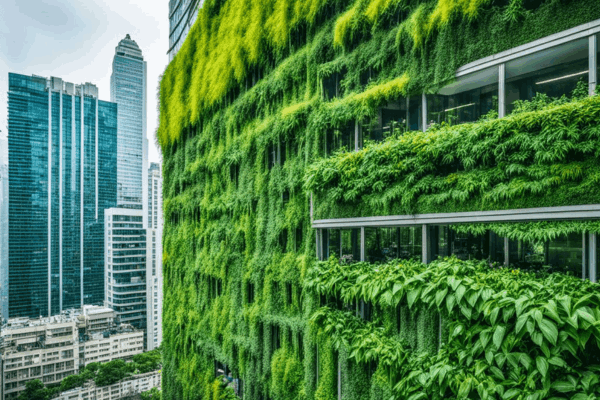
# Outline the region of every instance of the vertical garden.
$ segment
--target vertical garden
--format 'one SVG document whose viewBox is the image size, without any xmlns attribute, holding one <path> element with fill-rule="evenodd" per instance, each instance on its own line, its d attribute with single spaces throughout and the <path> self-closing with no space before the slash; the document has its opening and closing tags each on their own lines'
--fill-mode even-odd
<svg viewBox="0 0 600 400">
<path fill-rule="evenodd" d="M 523 102 L 520 111 L 502 119 L 490 113 L 476 122 L 454 126 L 443 124 L 424 131 L 402 131 L 379 143 L 353 144 L 350 133 L 376 119 L 381 106 L 398 99 L 433 92 L 453 79 L 456 69 L 470 62 L 600 18 L 597 0 L 260 0 L 206 0 L 182 48 L 165 71 L 160 88 L 160 123 L 157 136 L 163 152 L 164 208 L 163 396 L 167 399 L 235 399 L 234 390 L 245 399 L 443 399 L 447 398 L 496 399 L 595 399 L 599 392 L 600 297 L 596 284 L 563 274 L 542 274 L 504 268 L 493 269 L 485 262 L 445 259 L 426 265 L 416 261 L 341 264 L 335 259 L 317 263 L 312 219 L 351 216 L 487 210 L 600 203 L 597 189 L 600 178 L 600 99 L 576 92 L 568 98 Z M 600 232 L 600 223 L 567 223 L 484 227 L 514 238 L 534 237 L 541 239 L 571 232 Z M 482 226 L 461 227 L 471 233 Z"/>
</svg>

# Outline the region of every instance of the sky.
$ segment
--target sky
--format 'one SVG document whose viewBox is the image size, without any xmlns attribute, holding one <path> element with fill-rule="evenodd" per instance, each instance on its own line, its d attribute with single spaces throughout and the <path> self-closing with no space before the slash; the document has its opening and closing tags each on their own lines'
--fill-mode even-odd
<svg viewBox="0 0 600 400">
<path fill-rule="evenodd" d="M 155 134 L 158 121 L 157 102 L 158 81 L 168 62 L 167 56 L 169 31 L 168 10 L 168 0 L 0 0 L 0 130 L 3 137 L 7 131 L 7 96 L 9 72 L 48 77 L 55 76 L 76 84 L 91 82 L 98 86 L 100 100 L 110 101 L 110 78 L 114 53 L 119 41 L 129 33 L 141 49 L 148 68 L 147 79 L 147 127 L 149 146 L 149 161 L 160 162 L 160 150 L 156 147 Z"/>
</svg>

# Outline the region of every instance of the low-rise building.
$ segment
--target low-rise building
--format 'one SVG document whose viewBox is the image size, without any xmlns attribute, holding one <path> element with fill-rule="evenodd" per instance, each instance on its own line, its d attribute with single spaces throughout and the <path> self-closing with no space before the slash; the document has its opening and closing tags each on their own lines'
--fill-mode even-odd
<svg viewBox="0 0 600 400">
<path fill-rule="evenodd" d="M 160 389 L 161 385 L 161 371 L 160 370 L 142 374 L 136 375 L 111 385 L 100 387 L 96 386 L 91 380 L 82 387 L 76 388 L 63 392 L 53 400 L 115 400 L 143 393 L 155 387 Z"/>
<path fill-rule="evenodd" d="M 86 306 L 82 309 L 64 311 L 60 315 L 35 319 L 25 318 L 9 319 L 0 332 L 0 400 L 14 400 L 24 388 L 28 381 L 38 379 L 47 385 L 60 383 L 67 376 L 79 373 L 79 369 L 92 362 L 106 362 L 116 359 L 128 359 L 143 352 L 144 333 L 127 324 L 115 325 L 115 312 L 105 307 Z"/>
</svg>

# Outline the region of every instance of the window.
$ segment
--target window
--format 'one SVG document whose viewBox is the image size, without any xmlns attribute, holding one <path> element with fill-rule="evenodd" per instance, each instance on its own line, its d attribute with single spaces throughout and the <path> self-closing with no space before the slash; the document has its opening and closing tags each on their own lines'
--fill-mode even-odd
<svg viewBox="0 0 600 400">
<path fill-rule="evenodd" d="M 341 231 L 341 262 L 356 262 L 360 261 L 360 229 L 346 229 Z"/>
<path fill-rule="evenodd" d="M 533 241 L 511 240 L 509 243 L 509 264 L 514 267 L 527 271 L 561 272 L 576 276 L 581 276 L 583 261 L 583 237 L 581 233 L 573 233 L 568 235 L 563 235 L 551 241 Z"/>
<path fill-rule="evenodd" d="M 340 229 L 328 229 L 323 231 L 323 259 L 327 259 L 334 255 L 335 258 L 339 258 L 341 254 L 340 239 Z"/>
<path fill-rule="evenodd" d="M 386 228 L 365 228 L 365 257 L 368 262 L 386 262 L 392 259 L 400 258 L 405 259 L 421 259 L 422 255 L 422 228 L 419 226 L 414 227 Z"/>
<path fill-rule="evenodd" d="M 280 248 L 283 253 L 287 252 L 288 230 L 284 228 L 280 233 L 279 236 L 279 244 Z"/>
<path fill-rule="evenodd" d="M 385 107 L 379 109 L 377 118 L 367 125 L 363 126 L 363 139 L 373 141 L 381 141 L 394 134 L 405 132 L 408 128 L 409 112 L 409 105 L 408 98 L 401 98 L 396 101 L 388 103 Z"/>
<path fill-rule="evenodd" d="M 302 244 L 302 226 L 298 227 L 297 227 L 295 231 L 295 251 L 297 252 L 301 252 Z"/>
<path fill-rule="evenodd" d="M 437 94 L 431 95 L 427 95 L 427 109 L 428 125 L 444 122 L 451 125 L 476 121 L 486 114 L 491 111 L 498 111 L 499 68 L 495 66 L 456 79 L 456 81 L 440 89 Z"/>
<path fill-rule="evenodd" d="M 254 286 L 252 283 L 248 282 L 246 285 L 247 300 L 248 304 L 250 304 L 254 302 Z"/>
<path fill-rule="evenodd" d="M 230 166 L 230 180 L 234 183 L 235 187 L 238 187 L 239 181 L 240 166 L 237 164 L 233 164 L 231 165 Z M 156 201 L 155 204 L 156 206 Z"/>
<path fill-rule="evenodd" d="M 335 72 L 328 76 L 324 78 L 322 82 L 323 88 L 323 96 L 326 101 L 343 96 L 343 92 L 341 82 L 344 78 L 348 70 L 344 67 L 340 72 Z"/>
<path fill-rule="evenodd" d="M 335 151 L 343 149 L 346 151 L 355 151 L 355 125 L 353 121 L 344 126 L 337 128 L 332 128 L 327 131 L 325 143 L 325 155 L 329 156 L 333 154 Z"/>
<path fill-rule="evenodd" d="M 583 80 L 587 85 L 588 79 L 589 60 L 588 43 L 588 37 L 550 48 L 506 63 L 506 108 L 507 114 L 513 111 L 517 100 L 531 100 L 536 94 L 541 93 L 551 97 L 559 98 L 564 95 L 570 97 L 578 82 Z"/>
<path fill-rule="evenodd" d="M 271 340 L 272 347 L 272 351 L 274 351 L 280 348 L 281 347 L 280 336 L 280 330 L 279 326 L 275 325 L 272 325 L 271 334 L 272 332 L 272 342 Z"/>
</svg>

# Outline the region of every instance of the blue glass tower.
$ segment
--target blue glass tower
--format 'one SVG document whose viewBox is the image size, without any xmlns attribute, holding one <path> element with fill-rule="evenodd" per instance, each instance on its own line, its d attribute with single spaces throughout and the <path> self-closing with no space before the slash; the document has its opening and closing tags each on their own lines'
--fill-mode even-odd
<svg viewBox="0 0 600 400">
<path fill-rule="evenodd" d="M 104 209 L 116 206 L 117 104 L 99 101 L 97 88 L 93 84 L 75 85 L 54 77 L 50 79 L 10 73 L 9 78 L 8 107 L 8 173 L 9 177 L 8 258 L 8 317 L 25 316 L 33 317 L 57 314 L 64 309 L 89 304 L 102 303 L 104 296 Z"/>
<path fill-rule="evenodd" d="M 116 48 L 112 66 L 113 70 L 111 77 L 111 101 L 118 103 L 117 170 L 117 203 L 118 207 L 136 209 L 145 209 L 144 205 L 146 182 L 145 178 L 147 171 L 146 162 L 146 63 L 143 58 L 142 53 L 136 42 L 127 35 Z"/>
</svg>

